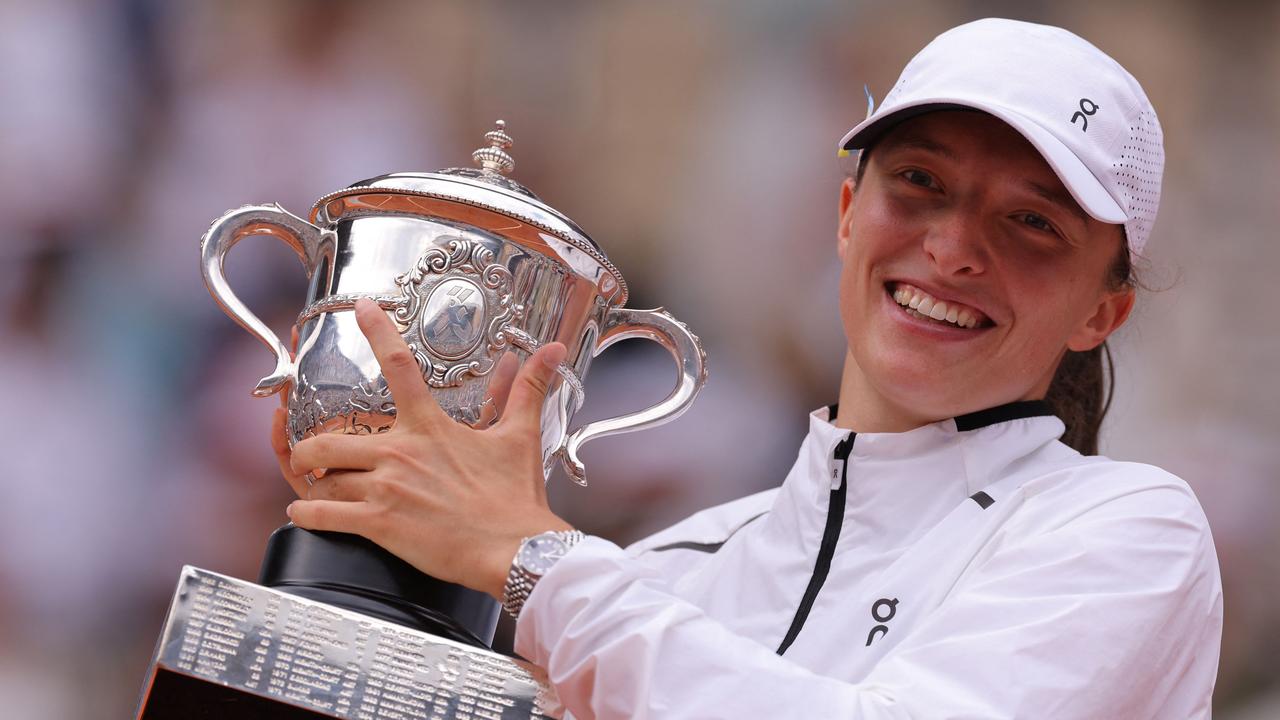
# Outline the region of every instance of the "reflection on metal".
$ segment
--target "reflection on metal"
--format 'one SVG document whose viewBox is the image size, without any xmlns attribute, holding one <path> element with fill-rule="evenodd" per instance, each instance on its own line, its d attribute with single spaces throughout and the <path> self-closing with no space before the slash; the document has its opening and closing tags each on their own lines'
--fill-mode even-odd
<svg viewBox="0 0 1280 720">
<path fill-rule="evenodd" d="M 494 253 L 484 243 L 458 237 L 437 239 L 438 245 L 426 250 L 409 271 L 394 280 L 406 299 L 393 314 L 430 387 L 445 388 L 461 385 L 469 377 L 483 377 L 491 371 L 509 340 L 503 330 L 523 317 L 523 307 L 513 301 L 514 276 L 509 269 L 495 262 Z"/>
<path fill-rule="evenodd" d="M 350 311 L 358 298 L 371 298 L 394 317 L 441 409 L 459 422 L 485 428 L 501 419 L 506 392 L 494 380 L 511 376 L 493 371 L 503 362 L 517 370 L 535 349 L 553 341 L 566 345 L 567 357 L 543 404 L 541 450 L 545 470 L 559 459 L 576 482 L 585 483 L 577 448 L 592 438 L 651 427 L 681 415 L 705 381 L 704 358 L 698 339 L 666 312 L 625 309 L 627 284 L 597 244 L 570 220 L 504 174 L 513 168 L 510 137 L 501 123 L 474 156 L 479 167 L 446 169 L 435 173 L 395 173 L 366 180 L 320 198 L 307 222 L 273 205 L 247 206 L 219 217 L 202 241 L 202 268 L 209 290 L 228 314 L 273 350 L 277 367 L 254 388 L 257 396 L 289 388 L 289 434 L 293 443 L 319 432 L 374 433 L 389 429 L 395 421 L 394 404 L 376 359 Z M 592 359 L 615 341 L 635 337 L 657 342 L 670 352 L 677 366 L 677 384 L 665 401 L 641 411 L 572 430 L 573 415 L 583 404 L 583 383 Z M 296 251 L 311 282 L 296 327 L 302 344 L 293 352 L 236 297 L 223 273 L 224 257 L 241 238 L 268 234 Z"/>
<path fill-rule="evenodd" d="M 669 352 L 677 365 L 677 384 L 666 398 L 654 406 L 621 416 L 589 423 L 567 436 L 559 453 L 566 472 L 576 484 L 587 485 L 585 468 L 578 455 L 581 446 L 592 439 L 654 427 L 667 423 L 687 410 L 707 379 L 706 355 L 699 339 L 682 323 L 664 309 L 642 310 L 611 308 L 607 315 L 604 329 L 598 340 L 595 352 L 599 354 L 615 343 L 632 338 L 648 339 L 659 344 Z"/>
<path fill-rule="evenodd" d="M 507 657 L 310 600 L 189 566 L 183 570 L 154 658 L 137 718 L 175 717 L 173 706 L 184 701 L 161 689 L 173 685 L 173 675 L 182 676 L 186 693 L 216 693 L 227 717 L 244 717 L 262 699 L 312 711 L 323 717 L 369 720 L 481 719 L 509 720 L 557 717 L 560 710 L 554 694 L 537 667 Z"/>
<path fill-rule="evenodd" d="M 300 313 L 296 321 L 296 326 L 300 327 L 309 321 L 324 313 L 354 309 L 357 300 L 367 298 L 378 304 L 383 310 L 396 311 L 404 305 L 406 299 L 402 294 L 353 294 L 331 295 L 309 305 Z"/>
<path fill-rule="evenodd" d="M 472 154 L 473 160 L 484 170 L 504 175 L 508 174 L 515 168 L 515 161 L 507 152 L 513 145 L 513 140 L 505 131 L 505 121 L 500 119 L 495 122 L 495 129 L 485 134 L 489 146 L 475 150 Z"/>
<path fill-rule="evenodd" d="M 289 396 L 287 425 L 290 442 L 295 444 L 305 438 L 324 432 L 338 432 L 346 434 L 374 434 L 390 431 L 397 413 L 386 382 L 382 377 L 361 382 L 353 388 L 341 386 L 323 392 L 302 373 Z"/>
</svg>

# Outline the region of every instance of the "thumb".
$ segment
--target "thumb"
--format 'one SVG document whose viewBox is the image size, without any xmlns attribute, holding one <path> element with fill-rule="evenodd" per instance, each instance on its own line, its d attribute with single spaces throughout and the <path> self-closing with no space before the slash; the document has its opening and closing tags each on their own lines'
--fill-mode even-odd
<svg viewBox="0 0 1280 720">
<path fill-rule="evenodd" d="M 556 369 L 564 360 L 567 354 L 567 348 L 562 343 L 552 342 L 538 349 L 523 365 L 514 381 L 508 402 L 506 416 L 536 425 L 540 423 L 541 408 L 551 383 L 556 374 Z"/>
</svg>

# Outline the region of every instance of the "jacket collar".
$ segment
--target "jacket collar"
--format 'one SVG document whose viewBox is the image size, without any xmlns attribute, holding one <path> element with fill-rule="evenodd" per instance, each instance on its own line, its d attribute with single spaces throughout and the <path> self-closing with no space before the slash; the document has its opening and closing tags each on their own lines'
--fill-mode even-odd
<svg viewBox="0 0 1280 720">
<path fill-rule="evenodd" d="M 1042 400 L 1029 400 L 1008 403 L 958 416 L 950 420 L 954 425 L 956 430 L 962 432 L 976 430 L 995 424 L 1031 417 L 1053 416 L 1054 412 L 1049 404 Z M 829 405 L 816 411 L 812 415 L 830 423 L 837 419 L 838 403 Z"/>
<path fill-rule="evenodd" d="M 1066 428 L 1044 401 L 1024 401 L 1006 404 L 933 423 L 901 433 L 856 433 L 848 461 L 851 498 L 865 490 L 873 495 L 906 493 L 908 489 L 895 487 L 907 483 L 922 491 L 926 486 L 937 492 L 947 492 L 963 499 L 1010 472 L 1019 461 L 1049 445 L 1054 445 Z M 796 489 L 813 500 L 824 504 L 829 491 L 835 447 L 853 433 L 830 423 L 835 405 L 811 412 L 809 429 L 796 470 L 790 479 L 798 481 Z"/>
</svg>

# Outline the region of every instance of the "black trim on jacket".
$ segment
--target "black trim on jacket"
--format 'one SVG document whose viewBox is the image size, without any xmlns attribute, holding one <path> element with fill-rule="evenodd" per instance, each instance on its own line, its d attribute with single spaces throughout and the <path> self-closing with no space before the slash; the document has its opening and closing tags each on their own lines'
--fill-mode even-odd
<svg viewBox="0 0 1280 720">
<path fill-rule="evenodd" d="M 839 484 L 831 490 L 826 522 L 814 570 L 788 631 L 776 651 L 778 655 L 783 655 L 796 639 L 804 624 L 829 573 L 837 542 L 841 533 L 846 502 L 848 483 L 847 473 L 848 465 L 847 460 L 853 446 L 855 434 L 851 432 L 846 439 L 842 440 L 835 448 L 834 457 L 842 463 Z"/>
<path fill-rule="evenodd" d="M 723 539 L 717 542 L 710 542 L 680 541 L 651 548 L 646 552 L 659 552 L 673 550 L 692 550 L 707 553 L 715 553 L 736 534 L 748 525 L 767 514 L 767 512 L 762 512 L 750 518 L 734 529 Z"/>
<path fill-rule="evenodd" d="M 1012 402 L 977 411 L 956 416 L 954 420 L 958 431 L 971 431 L 999 423 L 1026 418 L 1056 415 L 1051 406 L 1043 400 L 1029 400 Z M 835 422 L 839 403 L 828 406 L 828 422 Z"/>
<path fill-rule="evenodd" d="M 954 419 L 958 431 L 970 431 L 996 424 L 1025 418 L 1055 415 L 1050 405 L 1042 400 L 1030 400 L 1008 403 L 983 410 L 958 416 Z"/>
</svg>

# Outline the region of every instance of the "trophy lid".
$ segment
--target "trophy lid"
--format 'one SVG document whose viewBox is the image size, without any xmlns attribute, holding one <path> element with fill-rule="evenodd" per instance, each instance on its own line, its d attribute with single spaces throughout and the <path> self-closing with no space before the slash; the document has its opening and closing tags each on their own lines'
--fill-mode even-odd
<svg viewBox="0 0 1280 720">
<path fill-rule="evenodd" d="M 441 202 L 432 204 L 432 210 L 438 212 L 452 204 L 467 209 L 489 211 L 518 221 L 567 243 L 602 266 L 616 283 L 618 305 L 624 304 L 628 293 L 626 282 L 595 241 L 568 217 L 546 204 L 524 185 L 507 176 L 515 168 L 515 162 L 509 151 L 514 143 L 503 120 L 497 120 L 494 129 L 485 134 L 487 145 L 472 152 L 475 168 L 448 168 L 429 173 L 417 172 L 392 173 L 360 181 L 318 199 L 310 212 L 312 222 L 331 222 L 356 213 L 396 212 L 376 199 L 387 194 L 426 198 Z M 509 237 L 511 228 L 488 228 Z M 469 222 L 465 219 L 446 213 L 444 217 Z"/>
</svg>

